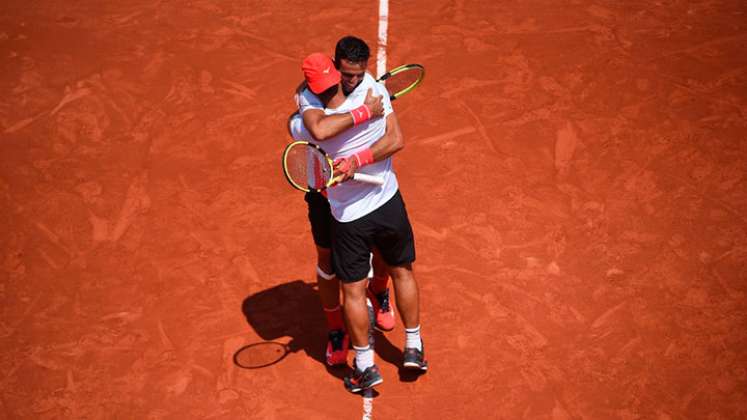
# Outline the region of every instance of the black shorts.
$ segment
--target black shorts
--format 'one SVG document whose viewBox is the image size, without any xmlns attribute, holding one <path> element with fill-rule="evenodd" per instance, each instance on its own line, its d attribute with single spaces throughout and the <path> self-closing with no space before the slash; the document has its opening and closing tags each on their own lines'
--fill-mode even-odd
<svg viewBox="0 0 747 420">
<path fill-rule="evenodd" d="M 310 222 L 313 239 L 316 245 L 323 248 L 331 248 L 332 243 L 331 239 L 332 217 L 329 203 L 326 197 L 317 192 L 309 192 L 304 196 L 308 206 L 308 217 Z"/>
<path fill-rule="evenodd" d="M 369 256 L 371 248 L 378 248 L 385 262 L 391 266 L 401 266 L 415 261 L 415 254 L 414 237 L 403 200 L 398 190 L 395 195 L 385 204 L 371 213 L 354 221 L 343 223 L 332 218 L 332 263 L 334 271 L 342 282 L 354 282 L 366 278 L 370 269 Z"/>
</svg>

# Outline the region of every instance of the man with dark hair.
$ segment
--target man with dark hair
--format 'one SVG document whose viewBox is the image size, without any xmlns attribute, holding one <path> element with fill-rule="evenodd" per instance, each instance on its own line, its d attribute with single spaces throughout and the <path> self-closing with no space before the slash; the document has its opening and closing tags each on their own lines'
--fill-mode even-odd
<svg viewBox="0 0 747 420">
<path fill-rule="evenodd" d="M 368 60 L 370 57 L 370 50 L 367 44 L 358 38 L 351 36 L 347 36 L 340 39 L 336 45 L 335 52 L 335 65 L 341 74 L 341 84 L 344 94 L 347 95 L 353 91 L 363 79 Z"/>
<path fill-rule="evenodd" d="M 325 315 L 328 331 L 328 339 L 326 349 L 326 361 L 329 366 L 346 365 L 349 346 L 349 337 L 346 332 L 340 301 L 340 285 L 332 269 L 331 256 L 331 224 L 332 216 L 325 192 L 308 192 L 305 196 L 308 208 L 308 214 L 317 255 L 316 277 L 320 299 Z M 301 68 L 304 72 L 305 80 L 296 91 L 296 102 L 298 107 L 301 95 L 310 90 L 313 94 L 325 98 L 324 102 L 329 103 L 330 87 L 340 85 L 341 77 L 331 60 L 323 54 L 318 53 L 307 56 Z M 375 249 L 372 256 L 371 290 L 376 290 L 377 294 L 370 297 L 376 314 L 376 327 L 383 331 L 391 331 L 395 324 L 394 313 L 389 302 L 387 268 Z M 325 114 L 323 105 L 309 104 L 304 110 L 304 119 L 314 142 L 324 141 L 354 126 L 355 120 L 351 114 Z M 370 88 L 363 103 L 359 110 L 364 110 L 373 118 L 377 118 L 385 114 L 381 96 L 373 96 Z M 377 155 L 381 159 L 399 150 L 400 146 L 392 142 L 382 141 L 375 146 Z M 343 180 L 350 178 L 344 176 Z"/>
<path fill-rule="evenodd" d="M 335 66 L 340 75 L 340 84 L 330 84 L 326 76 L 330 70 L 326 61 L 310 56 L 304 62 L 304 73 L 309 87 L 299 95 L 299 105 L 302 116 L 291 118 L 290 128 L 294 138 L 322 142 L 325 149 L 335 160 L 335 172 L 343 175 L 343 182 L 327 190 L 332 217 L 332 264 L 335 274 L 342 282 L 345 315 L 355 354 L 354 372 L 345 379 L 346 388 L 353 393 L 373 387 L 383 381 L 378 368 L 374 363 L 374 355 L 368 341 L 368 313 L 366 305 L 367 287 L 366 280 L 370 265 L 369 254 L 372 249 L 378 249 L 392 277 L 397 296 L 397 304 L 406 332 L 406 340 L 403 366 L 408 369 L 427 370 L 420 332 L 418 287 L 412 272 L 415 254 L 413 233 L 392 167 L 391 154 L 403 147 L 400 129 L 385 87 L 377 82 L 366 71 L 369 49 L 361 39 L 345 36 L 337 45 Z M 354 127 L 338 134 L 322 139 L 313 132 L 322 125 L 326 115 L 334 115 L 337 120 L 351 123 Z M 385 119 L 371 118 L 372 114 L 364 102 L 372 89 L 383 98 Z M 356 171 L 382 177 L 385 181 L 382 186 L 348 181 Z"/>
<path fill-rule="evenodd" d="M 354 36 L 345 36 L 337 42 L 335 50 L 335 65 L 341 75 L 341 86 L 344 95 L 348 95 L 363 81 L 370 56 L 370 49 L 364 41 Z M 394 327 L 394 312 L 390 302 L 387 273 L 374 270 L 374 275 L 367 289 L 369 299 L 374 307 L 377 328 L 383 331 L 391 331 Z M 355 168 L 351 168 L 350 173 L 354 173 Z"/>
</svg>

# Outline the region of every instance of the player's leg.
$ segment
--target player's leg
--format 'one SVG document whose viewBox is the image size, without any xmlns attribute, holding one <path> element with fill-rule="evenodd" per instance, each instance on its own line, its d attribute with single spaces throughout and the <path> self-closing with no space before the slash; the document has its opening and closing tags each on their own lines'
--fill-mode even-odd
<svg viewBox="0 0 747 420">
<path fill-rule="evenodd" d="M 375 324 L 376 328 L 382 331 L 391 331 L 395 326 L 395 316 L 393 307 L 391 303 L 391 297 L 389 291 L 389 280 L 388 267 L 383 259 L 379 250 L 374 247 L 372 260 L 373 276 L 368 283 L 368 296 L 372 304 L 375 315 Z"/>
<path fill-rule="evenodd" d="M 399 311 L 401 319 L 405 328 L 410 329 L 418 327 L 420 322 L 419 317 L 419 289 L 413 273 L 411 264 L 405 264 L 403 265 L 390 267 L 390 272 L 392 276 L 395 293 L 397 297 L 396 304 Z"/>
<path fill-rule="evenodd" d="M 369 326 L 368 311 L 366 304 L 366 286 L 365 279 L 352 282 L 343 281 L 342 288 L 344 296 L 344 311 L 352 344 L 357 347 L 365 347 L 368 343 L 368 330 Z"/>
<path fill-rule="evenodd" d="M 327 199 L 318 193 L 308 193 L 305 198 L 308 206 L 312 235 L 316 246 L 317 258 L 316 277 L 320 300 L 327 320 L 328 336 L 326 351 L 326 361 L 329 366 L 346 365 L 349 346 L 349 340 L 344 323 L 342 309 L 340 303 L 340 290 L 339 281 L 332 270 L 331 255 L 331 215 Z"/>
<path fill-rule="evenodd" d="M 429 368 L 426 360 L 424 347 L 420 332 L 420 311 L 419 290 L 418 285 L 413 272 L 411 263 L 403 265 L 391 267 L 391 273 L 397 298 L 397 305 L 405 330 L 405 342 L 403 367 L 425 371 Z"/>
<path fill-rule="evenodd" d="M 414 237 L 404 203 L 399 192 L 376 212 L 377 231 L 375 237 L 375 245 L 381 251 L 382 257 L 390 267 L 390 272 L 396 295 L 396 304 L 405 329 L 406 340 L 404 354 L 404 367 L 418 369 L 424 371 L 428 369 L 424 354 L 424 349 L 420 333 L 420 305 L 419 288 L 413 272 L 412 265 L 415 259 Z"/>
<path fill-rule="evenodd" d="M 332 258 L 334 270 L 341 282 L 344 299 L 343 304 L 346 322 L 355 354 L 354 370 L 345 380 L 345 386 L 349 391 L 354 392 L 370 388 L 383 382 L 378 368 L 374 362 L 374 351 L 369 342 L 369 323 L 368 308 L 366 304 L 367 279 L 370 268 L 369 231 L 367 227 L 366 216 L 362 218 L 348 223 L 333 222 L 333 246 Z"/>
<path fill-rule="evenodd" d="M 347 364 L 348 353 L 350 346 L 350 342 L 346 327 L 344 322 L 342 306 L 340 304 L 340 284 L 337 278 L 333 273 L 331 266 L 331 249 L 317 246 L 317 283 L 320 299 L 325 316 L 327 325 L 327 332 L 326 361 L 329 366 L 341 366 Z"/>
<path fill-rule="evenodd" d="M 331 249 L 316 245 L 317 257 L 317 281 L 319 288 L 320 300 L 325 308 L 335 307 L 340 305 L 339 290 L 339 281 L 333 272 L 331 261 Z"/>
<path fill-rule="evenodd" d="M 344 301 L 345 317 L 350 334 L 352 345 L 355 355 L 353 370 L 344 380 L 346 388 L 352 392 L 357 392 L 371 388 L 383 382 L 379 369 L 374 360 L 374 350 L 369 338 L 369 319 L 368 308 L 366 304 L 366 292 L 367 286 L 364 278 L 354 282 L 342 282 Z"/>
</svg>

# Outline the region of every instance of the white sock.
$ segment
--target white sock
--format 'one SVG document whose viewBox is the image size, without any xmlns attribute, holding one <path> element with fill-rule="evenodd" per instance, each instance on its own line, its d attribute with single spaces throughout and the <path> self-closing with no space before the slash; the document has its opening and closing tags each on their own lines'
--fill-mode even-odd
<svg viewBox="0 0 747 420">
<path fill-rule="evenodd" d="M 422 351 L 422 344 L 420 334 L 420 325 L 416 326 L 418 327 L 412 328 L 406 328 L 405 331 L 406 335 L 406 339 L 405 348 L 415 348 Z"/>
<path fill-rule="evenodd" d="M 373 349 L 369 346 L 361 347 L 353 346 L 355 353 L 355 363 L 358 370 L 363 371 L 367 368 L 374 365 L 374 353 Z"/>
</svg>

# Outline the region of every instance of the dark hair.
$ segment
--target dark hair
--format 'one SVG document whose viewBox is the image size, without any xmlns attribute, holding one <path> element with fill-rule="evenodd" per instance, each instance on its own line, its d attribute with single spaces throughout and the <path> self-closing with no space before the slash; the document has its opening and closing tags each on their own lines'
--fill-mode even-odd
<svg viewBox="0 0 747 420">
<path fill-rule="evenodd" d="M 345 36 L 338 41 L 335 50 L 335 63 L 339 66 L 340 60 L 345 59 L 354 63 L 360 63 L 368 60 L 370 56 L 370 50 L 367 44 L 362 40 L 353 36 Z"/>
</svg>

